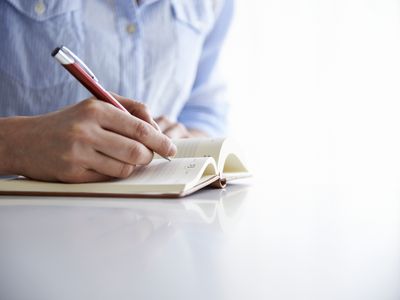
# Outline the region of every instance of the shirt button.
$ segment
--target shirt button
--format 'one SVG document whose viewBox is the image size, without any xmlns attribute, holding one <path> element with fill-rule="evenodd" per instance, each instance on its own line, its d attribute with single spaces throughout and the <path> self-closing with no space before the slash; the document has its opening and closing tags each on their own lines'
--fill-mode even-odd
<svg viewBox="0 0 400 300">
<path fill-rule="evenodd" d="M 41 15 L 46 11 L 46 7 L 42 0 L 40 0 L 35 3 L 34 9 L 37 15 Z"/>
<path fill-rule="evenodd" d="M 136 31 L 136 26 L 134 24 L 130 24 L 128 25 L 127 25 L 126 29 L 128 33 L 132 34 L 133 33 Z"/>
</svg>

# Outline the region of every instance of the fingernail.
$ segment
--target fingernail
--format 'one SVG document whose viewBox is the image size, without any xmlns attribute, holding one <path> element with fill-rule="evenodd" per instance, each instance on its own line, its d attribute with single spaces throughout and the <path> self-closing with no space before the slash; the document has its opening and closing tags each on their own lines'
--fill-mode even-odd
<svg viewBox="0 0 400 300">
<path fill-rule="evenodd" d="M 168 156 L 170 157 L 174 157 L 177 153 L 177 149 L 176 145 L 171 142 L 171 144 L 170 148 L 168 152 Z"/>
</svg>

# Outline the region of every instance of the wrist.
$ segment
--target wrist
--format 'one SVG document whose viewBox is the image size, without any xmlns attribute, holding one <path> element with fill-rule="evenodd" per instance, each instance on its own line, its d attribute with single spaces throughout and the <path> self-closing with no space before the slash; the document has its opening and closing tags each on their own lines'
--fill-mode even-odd
<svg viewBox="0 0 400 300">
<path fill-rule="evenodd" d="M 18 161 L 18 153 L 21 148 L 20 144 L 23 140 L 21 134 L 24 130 L 24 125 L 29 117 L 9 117 L 7 118 L 0 118 L 0 175 L 15 175 L 20 174 L 19 166 Z"/>
</svg>

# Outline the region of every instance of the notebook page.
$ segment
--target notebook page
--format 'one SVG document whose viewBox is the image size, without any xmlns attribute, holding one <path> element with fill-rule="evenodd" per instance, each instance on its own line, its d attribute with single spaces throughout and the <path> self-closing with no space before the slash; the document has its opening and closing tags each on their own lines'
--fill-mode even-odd
<svg viewBox="0 0 400 300">
<path fill-rule="evenodd" d="M 185 184 L 194 180 L 201 175 L 202 169 L 210 161 L 206 158 L 175 158 L 170 162 L 163 160 L 153 160 L 149 165 L 136 168 L 130 177 L 124 180 L 119 181 L 119 184 L 130 185 L 160 185 L 181 184 Z"/>
<path fill-rule="evenodd" d="M 213 157 L 218 165 L 218 162 L 222 146 L 225 140 L 224 138 L 193 138 L 189 139 L 179 139 L 173 140 L 178 149 L 178 154 L 174 157 Z"/>
</svg>

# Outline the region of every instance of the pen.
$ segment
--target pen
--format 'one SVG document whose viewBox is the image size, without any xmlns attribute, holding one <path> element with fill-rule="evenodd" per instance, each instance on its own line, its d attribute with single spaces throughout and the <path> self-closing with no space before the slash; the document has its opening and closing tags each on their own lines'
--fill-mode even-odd
<svg viewBox="0 0 400 300">
<path fill-rule="evenodd" d="M 98 99 L 107 102 L 125 112 L 130 114 L 121 103 L 99 84 L 98 80 L 92 71 L 87 67 L 85 63 L 70 50 L 64 46 L 55 48 L 51 54 L 72 76 L 73 76 L 87 89 Z M 169 161 L 171 161 L 171 158 L 162 156 L 164 158 Z"/>
</svg>

